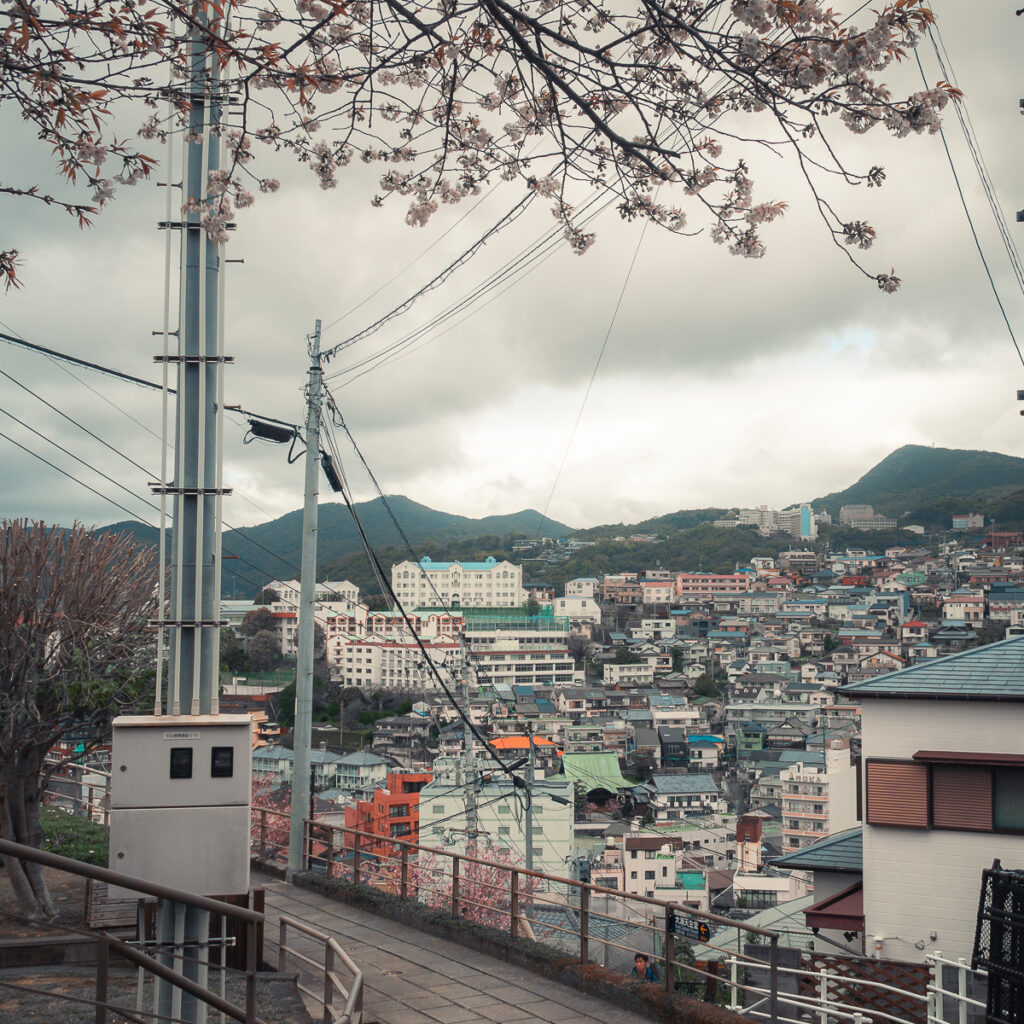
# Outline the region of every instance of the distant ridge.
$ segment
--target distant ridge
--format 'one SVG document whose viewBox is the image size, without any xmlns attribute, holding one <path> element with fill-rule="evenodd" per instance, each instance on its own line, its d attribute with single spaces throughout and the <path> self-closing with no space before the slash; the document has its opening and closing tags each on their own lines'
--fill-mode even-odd
<svg viewBox="0 0 1024 1024">
<path fill-rule="evenodd" d="M 266 581 L 300 576 L 302 510 L 295 510 L 267 523 L 223 532 L 223 548 L 222 593 L 224 597 L 253 597 Z M 387 499 L 405 535 L 414 546 L 442 544 L 492 536 L 496 545 L 510 535 L 565 537 L 572 529 L 531 509 L 476 519 L 435 510 L 397 494 Z M 362 544 L 347 508 L 343 504 L 331 502 L 319 505 L 318 538 L 318 566 L 324 566 L 362 551 Z M 376 548 L 400 548 L 404 545 L 380 497 L 355 506 L 370 543 Z M 140 542 L 157 545 L 158 530 L 130 520 L 108 526 L 97 532 L 131 532 Z"/>
<path fill-rule="evenodd" d="M 387 499 L 416 553 L 432 557 L 473 559 L 483 554 L 510 555 L 510 538 L 577 536 L 597 542 L 557 567 L 526 557 L 532 571 L 553 583 L 578 575 L 637 568 L 647 557 L 655 564 L 725 569 L 756 554 L 774 555 L 777 544 L 760 541 L 752 531 L 717 531 L 709 524 L 729 511 L 722 508 L 679 510 L 632 524 L 615 524 L 576 531 L 533 510 L 476 519 L 438 511 L 397 494 Z M 888 455 L 849 487 L 813 500 L 815 510 L 828 510 L 835 518 L 843 504 L 871 504 L 876 511 L 899 519 L 900 525 L 917 524 L 934 530 L 949 530 L 954 513 L 976 512 L 1005 527 L 1024 530 L 1024 459 L 999 453 L 905 445 Z M 224 533 L 223 597 L 253 597 L 268 580 L 298 577 L 301 551 L 301 511 L 295 510 L 270 522 Z M 318 566 L 320 578 L 350 578 L 365 589 L 377 586 L 362 557 L 362 547 L 347 509 L 337 502 L 320 505 Z M 371 542 L 385 559 L 385 566 L 408 555 L 380 497 L 355 506 Z M 154 528 L 130 520 L 102 528 L 99 532 L 129 532 L 141 542 L 156 545 L 158 533 Z M 644 555 L 635 544 L 611 539 L 638 535 L 667 538 Z M 873 534 L 862 534 L 865 544 Z"/>
<path fill-rule="evenodd" d="M 912 515 L 917 509 L 927 513 L 927 508 L 939 500 L 944 520 L 946 504 L 952 500 L 957 512 L 981 511 L 980 505 L 1024 489 L 1024 459 L 994 452 L 936 448 L 919 445 L 904 445 L 889 455 L 848 488 L 816 499 L 812 503 L 815 510 L 826 510 L 836 517 L 841 506 L 848 504 L 871 504 L 876 512 L 897 517 Z"/>
</svg>

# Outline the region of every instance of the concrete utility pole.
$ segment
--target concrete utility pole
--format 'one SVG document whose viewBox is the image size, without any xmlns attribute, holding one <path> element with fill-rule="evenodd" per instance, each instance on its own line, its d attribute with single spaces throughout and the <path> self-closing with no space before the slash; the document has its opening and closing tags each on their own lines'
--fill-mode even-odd
<svg viewBox="0 0 1024 1024">
<path fill-rule="evenodd" d="M 477 842 L 479 825 L 476 801 L 476 793 L 477 773 L 473 731 L 470 724 L 469 666 L 463 655 L 459 663 L 462 679 L 462 694 L 465 715 L 464 730 L 464 786 L 467 832 L 467 841 Z"/>
<path fill-rule="evenodd" d="M 289 849 L 287 870 L 288 878 L 304 868 L 304 820 L 309 807 L 311 790 L 309 768 L 310 762 L 314 642 L 318 512 L 318 488 L 320 461 L 320 429 L 322 398 L 322 369 L 320 363 L 321 320 L 317 319 L 311 346 L 307 404 L 305 480 L 296 678 L 296 691 L 293 752 L 294 756 L 290 816 Z"/>
<path fill-rule="evenodd" d="M 198 212 L 183 213 L 178 353 L 166 358 L 178 367 L 173 480 L 161 480 L 155 491 L 173 497 L 173 543 L 169 613 L 161 622 L 170 629 L 166 714 L 218 714 L 220 603 L 220 533 L 221 479 L 222 340 L 221 323 L 222 276 L 220 244 L 209 239 Z M 207 41 L 209 15 L 200 4 L 189 41 L 188 122 L 182 200 L 206 201 L 209 173 L 220 168 L 219 127 L 222 101 L 217 57 Z M 165 900 L 161 907 L 156 928 L 163 962 L 205 986 L 208 960 L 209 913 Z M 157 1013 L 193 1022 L 206 1020 L 205 1005 L 157 978 L 156 995 Z M 176 965 L 175 953 L 185 958 Z"/>
<path fill-rule="evenodd" d="M 527 769 L 527 795 L 526 808 L 524 816 L 525 840 L 525 867 L 529 870 L 534 870 L 533 817 L 534 786 L 535 774 L 533 722 L 528 722 L 529 750 Z"/>
</svg>

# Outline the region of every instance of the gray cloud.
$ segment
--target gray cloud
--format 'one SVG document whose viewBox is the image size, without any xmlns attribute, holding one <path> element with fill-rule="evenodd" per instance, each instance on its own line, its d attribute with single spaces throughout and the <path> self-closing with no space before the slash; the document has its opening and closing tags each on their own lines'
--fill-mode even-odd
<svg viewBox="0 0 1024 1024">
<path fill-rule="evenodd" d="M 793 501 L 845 486 L 893 448 L 910 441 L 1015 450 L 1019 428 L 1008 387 L 1016 359 L 980 268 L 938 138 L 890 141 L 881 134 L 839 136 L 855 165 L 886 164 L 890 178 L 882 190 L 831 188 L 839 210 L 876 224 L 880 239 L 865 257 L 877 271 L 895 267 L 905 284 L 896 296 L 883 296 L 830 244 L 789 163 L 754 153 L 759 195 L 791 202 L 786 218 L 768 229 L 765 261 L 741 261 L 702 238 L 673 238 L 647 230 L 549 513 L 572 524 L 632 520 L 688 506 Z M 582 259 L 561 248 L 515 287 L 350 385 L 332 379 L 340 405 L 385 488 L 452 511 L 479 515 L 546 503 L 641 234 L 609 211 L 597 222 L 598 244 Z M 407 228 L 400 209 L 370 210 L 376 170 L 355 166 L 334 193 L 321 192 L 308 172 L 271 158 L 264 165 L 285 184 L 242 216 L 226 255 L 246 261 L 227 268 L 227 400 L 290 421 L 301 421 L 307 334 L 318 316 L 327 325 L 361 302 L 362 308 L 325 330 L 324 345 L 335 344 L 391 308 L 461 251 L 521 195 L 514 186 L 496 188 L 477 208 L 445 210 L 424 230 Z M 153 379 L 163 297 L 163 189 L 127 189 L 85 234 L 56 212 L 4 201 L 5 236 L 24 249 L 26 289 L 3 298 L 0 318 L 31 339 Z M 1004 13 L 946 2 L 937 11 L 994 180 L 1008 196 L 1016 186 L 1014 152 L 1005 142 L 1019 131 L 1012 84 L 1018 62 Z M 45 360 L 4 350 L 4 366 L 149 469 L 159 465 L 159 443 L 126 414 L 159 431 L 159 396 L 92 376 L 83 379 L 117 405 L 113 409 Z M 396 342 L 450 305 L 553 226 L 539 202 L 436 293 L 331 364 L 333 372 Z M 280 449 L 240 444 L 242 427 L 226 431 L 226 471 L 239 492 L 226 513 L 236 523 L 256 521 L 301 505 L 301 468 L 286 466 Z M 112 521 L 123 514 L 3 443 L 4 513 Z M 3 381 L 1 404 L 148 498 L 145 476 Z M 950 136 L 969 202 L 1014 323 L 1022 311 L 964 147 L 949 116 Z M 43 175 L 46 157 L 32 139 L 21 139 L 25 176 Z M 9 422 L 0 428 L 50 458 L 46 446 Z M 52 458 L 112 496 L 116 490 L 56 454 Z M 903 90 L 918 88 L 912 63 L 901 74 Z M 368 483 L 352 470 L 359 497 L 370 496 Z"/>
</svg>

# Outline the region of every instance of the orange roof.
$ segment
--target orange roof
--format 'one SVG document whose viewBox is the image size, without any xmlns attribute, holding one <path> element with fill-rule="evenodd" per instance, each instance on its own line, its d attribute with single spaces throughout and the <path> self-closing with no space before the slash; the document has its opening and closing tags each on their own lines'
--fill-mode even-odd
<svg viewBox="0 0 1024 1024">
<path fill-rule="evenodd" d="M 506 737 L 499 737 L 490 741 L 490 745 L 496 749 L 501 750 L 528 750 L 530 745 L 529 736 L 508 736 Z M 534 747 L 545 746 L 554 746 L 553 742 L 543 737 L 538 736 L 533 739 Z"/>
</svg>

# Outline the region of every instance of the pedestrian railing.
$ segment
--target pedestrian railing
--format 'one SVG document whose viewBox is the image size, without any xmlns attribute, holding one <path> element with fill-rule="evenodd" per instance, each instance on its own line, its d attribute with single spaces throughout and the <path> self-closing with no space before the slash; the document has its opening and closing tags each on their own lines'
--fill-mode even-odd
<svg viewBox="0 0 1024 1024">
<path fill-rule="evenodd" d="M 651 898 L 532 870 L 492 858 L 434 848 L 309 819 L 304 827 L 307 869 L 383 890 L 500 930 L 513 938 L 526 937 L 553 947 L 583 963 L 595 963 L 628 973 L 638 952 L 646 955 L 656 970 L 659 985 L 667 992 L 679 991 L 726 1005 L 729 984 L 748 989 L 742 969 L 735 979 L 720 970 L 720 960 L 735 959 L 747 969 L 764 971 L 766 979 L 763 1014 L 771 1021 L 778 1020 L 779 933 L 666 900 Z M 287 814 L 256 807 L 253 822 L 253 855 L 267 863 L 283 864 L 288 852 Z"/>
<path fill-rule="evenodd" d="M 965 1024 L 986 1019 L 987 1003 L 985 998 L 976 998 L 977 994 L 983 997 L 987 992 L 988 976 L 984 970 L 972 970 L 968 961 L 962 957 L 954 961 L 943 957 L 939 950 L 926 957 L 932 970 L 928 990 L 927 1024 Z M 944 982 L 948 979 L 955 984 L 955 990 L 944 987 Z"/>
<path fill-rule="evenodd" d="M 94 1006 L 96 1024 L 106 1024 L 108 1011 L 128 1020 L 141 1021 L 147 1016 L 138 1006 L 132 1008 L 116 1005 L 108 1000 L 111 954 L 118 956 L 232 1019 L 247 1024 L 259 1024 L 256 1012 L 256 975 L 258 970 L 257 929 L 264 923 L 264 915 L 252 910 L 118 873 L 105 868 L 76 861 L 45 851 L 0 839 L 0 852 L 3 856 L 40 865 L 205 911 L 243 922 L 246 934 L 245 1005 L 237 1005 L 140 950 L 135 946 L 103 931 L 96 933 L 96 969 L 95 1000 L 74 997 L 75 1002 L 87 1002 Z M 182 959 L 175 953 L 175 963 Z"/>
<path fill-rule="evenodd" d="M 861 977 L 826 968 L 810 969 L 779 964 L 778 933 L 668 901 L 648 898 L 535 871 L 493 859 L 434 848 L 317 821 L 306 821 L 307 868 L 369 886 L 505 931 L 510 937 L 534 939 L 579 959 L 628 972 L 638 951 L 651 957 L 665 991 L 682 991 L 749 1017 L 784 1024 L 983 1024 L 986 972 L 972 970 L 965 959 L 949 960 L 938 952 L 928 955 L 918 983 L 869 966 Z M 253 854 L 264 861 L 284 863 L 288 852 L 288 815 L 254 807 Z M 877 961 L 854 957 L 864 967 Z"/>
<path fill-rule="evenodd" d="M 323 982 L 320 992 L 310 989 L 299 981 L 298 986 L 302 992 L 321 1003 L 323 1009 L 322 1024 L 361 1024 L 363 1009 L 363 974 L 335 939 L 316 929 L 287 915 L 281 915 L 279 935 L 279 971 L 285 972 L 290 958 L 294 958 L 322 973 Z M 293 929 L 317 941 L 322 947 L 322 955 L 318 958 L 310 957 L 288 943 L 288 928 Z M 340 963 L 352 977 L 347 987 L 335 970 L 336 963 Z M 344 1005 L 335 1007 L 335 994 L 341 994 Z"/>
<path fill-rule="evenodd" d="M 818 970 L 778 967 L 783 990 L 778 994 L 779 1024 L 829 1024 L 834 1021 L 855 1024 L 956 1024 L 970 1024 L 984 1020 L 986 1001 L 967 994 L 984 988 L 986 972 L 972 971 L 965 957 L 953 962 L 938 952 L 926 956 L 926 982 L 918 992 L 905 987 L 823 968 Z M 735 958 L 725 961 L 730 970 L 730 1007 L 737 1013 L 760 1018 L 769 1017 L 766 1004 L 771 993 L 767 986 L 743 983 L 741 979 L 748 962 Z M 796 991 L 787 991 L 786 978 L 797 979 Z M 944 981 L 954 987 L 944 988 Z"/>
</svg>

